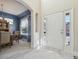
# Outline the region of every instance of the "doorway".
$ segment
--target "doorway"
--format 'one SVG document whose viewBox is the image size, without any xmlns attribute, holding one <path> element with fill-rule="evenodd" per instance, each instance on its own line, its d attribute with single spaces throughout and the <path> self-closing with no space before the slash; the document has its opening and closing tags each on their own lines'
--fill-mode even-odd
<svg viewBox="0 0 79 59">
<path fill-rule="evenodd" d="M 28 8 L 31 12 L 31 18 L 30 16 L 31 20 L 31 48 L 34 48 L 34 44 L 35 46 L 34 41 L 35 41 L 34 38 L 35 29 L 34 31 L 35 24 L 34 26 L 35 22 L 34 20 L 35 18 L 35 12 L 34 11 L 28 4 L 21 0 L 15 0 L 18 2 L 22 4 L 27 8 L 28 6 Z"/>
<path fill-rule="evenodd" d="M 64 19 L 63 21 L 64 17 L 63 12 L 59 12 L 57 13 L 48 15 L 47 17 L 46 15 L 46 24 L 47 28 L 46 33 L 47 31 L 46 36 L 46 45 L 47 47 L 61 50 L 63 49 L 64 43 L 63 44 L 64 40 L 64 26 L 63 28 L 64 24 Z"/>
<path fill-rule="evenodd" d="M 46 38 L 42 41 L 46 42 L 42 44 L 47 44 L 45 46 L 50 49 L 50 48 L 53 49 L 57 50 L 58 52 L 60 50 L 65 51 L 69 53 L 72 53 L 73 51 L 73 36 L 74 38 L 73 33 L 73 9 L 69 9 L 69 10 L 62 11 L 51 14 L 48 15 L 44 17 L 44 23 L 47 23 L 43 25 L 45 25 L 44 28 L 45 26 L 44 31 L 44 35 Z"/>
</svg>

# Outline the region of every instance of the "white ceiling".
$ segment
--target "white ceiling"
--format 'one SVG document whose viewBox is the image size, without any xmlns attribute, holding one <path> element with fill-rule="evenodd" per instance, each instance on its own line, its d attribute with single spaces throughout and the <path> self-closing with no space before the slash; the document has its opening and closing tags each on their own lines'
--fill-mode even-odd
<svg viewBox="0 0 79 59">
<path fill-rule="evenodd" d="M 23 6 L 23 5 L 18 2 L 15 1 L 17 0 L 1 0 L 3 1 L 0 0 L 0 12 L 2 10 L 1 5 L 2 2 L 4 4 L 3 9 L 3 11 L 14 15 L 18 15 L 23 12 L 27 10 L 27 8 Z"/>
</svg>

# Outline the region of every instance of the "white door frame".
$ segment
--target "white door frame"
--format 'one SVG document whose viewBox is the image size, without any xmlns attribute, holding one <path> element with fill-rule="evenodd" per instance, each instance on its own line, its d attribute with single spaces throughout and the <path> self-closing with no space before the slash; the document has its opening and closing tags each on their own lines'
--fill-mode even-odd
<svg viewBox="0 0 79 59">
<path fill-rule="evenodd" d="M 27 3 L 22 0 L 15 0 L 20 3 L 30 10 L 31 12 L 31 48 L 34 48 L 34 39 L 35 27 L 34 22 L 35 24 L 34 18 L 35 20 L 35 13 L 33 9 L 28 5 L 27 4 Z"/>
</svg>

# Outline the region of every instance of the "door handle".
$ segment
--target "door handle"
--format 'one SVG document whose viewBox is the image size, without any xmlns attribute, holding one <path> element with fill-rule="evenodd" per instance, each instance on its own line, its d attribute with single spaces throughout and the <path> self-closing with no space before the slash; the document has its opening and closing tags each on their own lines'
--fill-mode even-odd
<svg viewBox="0 0 79 59">
<path fill-rule="evenodd" d="M 61 31 L 60 33 L 63 34 L 65 32 Z"/>
</svg>

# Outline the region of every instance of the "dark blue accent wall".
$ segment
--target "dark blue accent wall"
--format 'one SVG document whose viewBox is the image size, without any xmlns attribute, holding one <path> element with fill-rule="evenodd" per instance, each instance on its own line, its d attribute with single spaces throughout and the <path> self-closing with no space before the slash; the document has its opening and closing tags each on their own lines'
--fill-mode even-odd
<svg viewBox="0 0 79 59">
<path fill-rule="evenodd" d="M 28 18 L 28 40 L 26 41 L 31 42 L 31 14 Z"/>
<path fill-rule="evenodd" d="M 20 30 L 19 27 L 19 23 L 20 21 L 18 17 L 14 15 L 4 12 L 0 11 L 0 17 L 8 18 L 13 19 L 14 23 L 13 28 L 14 26 L 14 31 L 19 30 Z"/>
<path fill-rule="evenodd" d="M 30 42 L 31 40 L 31 13 L 28 9 L 27 11 L 25 11 L 22 13 L 16 16 L 16 15 L 11 14 L 4 12 L 0 11 L 0 17 L 8 18 L 13 19 L 14 23 L 13 25 L 14 29 L 14 31 L 16 31 L 20 30 L 20 20 L 21 20 L 25 17 L 29 16 L 28 19 L 28 35 L 29 33 L 28 37 L 26 36 L 21 36 L 24 38 L 29 40 L 26 41 Z"/>
<path fill-rule="evenodd" d="M 3 17 L 13 19 L 17 19 L 17 16 L 4 12 L 0 11 L 0 16 Z"/>
<path fill-rule="evenodd" d="M 31 12 L 28 10 L 24 12 L 19 15 L 18 14 L 18 18 L 21 20 L 25 17 L 29 16 L 28 19 L 28 36 L 21 35 L 23 36 L 21 37 L 27 39 L 28 42 L 31 42 Z"/>
<path fill-rule="evenodd" d="M 29 16 L 27 15 L 31 15 L 31 13 L 28 9 L 27 11 L 25 11 L 18 15 L 18 18 L 22 19 L 23 18 Z"/>
</svg>

